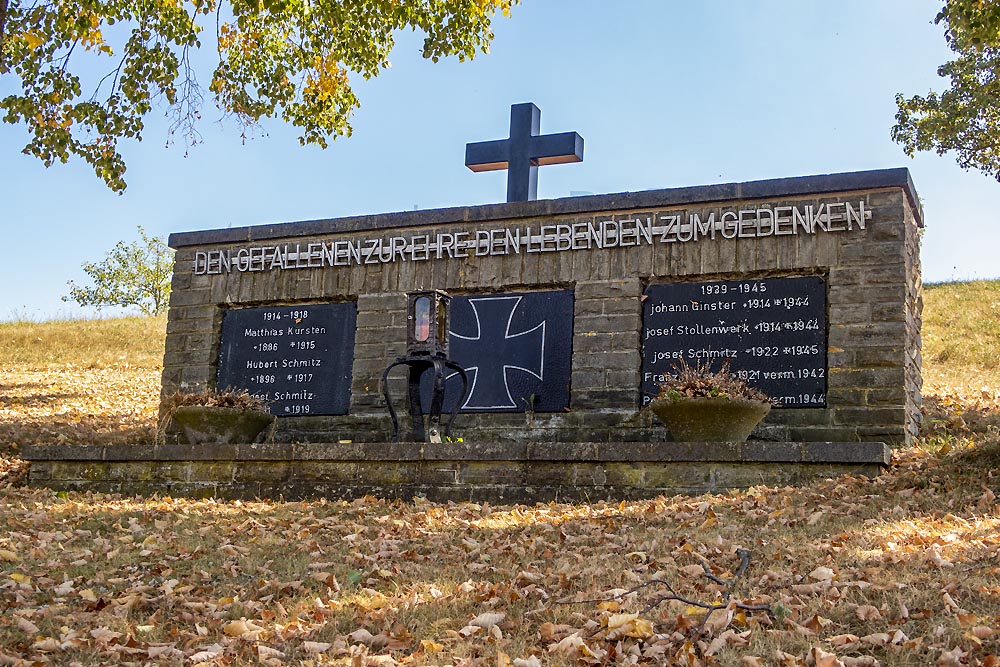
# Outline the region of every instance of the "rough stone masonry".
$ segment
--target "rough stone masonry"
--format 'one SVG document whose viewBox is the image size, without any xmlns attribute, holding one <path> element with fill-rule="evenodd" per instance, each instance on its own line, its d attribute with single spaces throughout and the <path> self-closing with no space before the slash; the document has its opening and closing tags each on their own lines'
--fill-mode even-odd
<svg viewBox="0 0 1000 667">
<path fill-rule="evenodd" d="M 490 441 L 662 441 L 667 433 L 641 411 L 645 340 L 643 303 L 652 285 L 684 283 L 734 285 L 785 277 L 819 277 L 824 292 L 825 362 L 817 356 L 826 383 L 822 400 L 773 411 L 755 437 L 776 440 L 909 442 L 919 423 L 921 289 L 918 238 L 921 217 L 907 169 L 889 170 L 402 213 L 174 234 L 169 243 L 177 249 L 163 372 L 163 394 L 217 388 L 223 315 L 234 309 L 350 302 L 357 308 L 353 350 L 338 351 L 351 361 L 346 415 L 279 415 L 278 442 L 385 441 L 390 433 L 378 378 L 387 364 L 404 353 L 406 293 L 437 288 L 481 302 L 484 297 L 561 290 L 572 298 L 567 403 L 548 413 L 524 402 L 507 411 L 468 411 L 456 426 L 464 437 Z"/>
</svg>

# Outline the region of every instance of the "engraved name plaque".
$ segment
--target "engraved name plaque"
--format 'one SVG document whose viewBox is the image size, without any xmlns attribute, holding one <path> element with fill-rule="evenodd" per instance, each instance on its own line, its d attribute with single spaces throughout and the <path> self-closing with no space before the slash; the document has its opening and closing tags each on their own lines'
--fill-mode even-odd
<svg viewBox="0 0 1000 667">
<path fill-rule="evenodd" d="M 714 371 L 728 361 L 732 371 L 779 402 L 785 408 L 826 407 L 827 353 L 826 286 L 821 276 L 802 276 L 703 282 L 684 282 L 649 285 L 645 291 L 642 337 L 642 404 L 647 405 L 658 392 L 658 386 L 683 358 L 690 366 L 710 362 Z"/>
<path fill-rule="evenodd" d="M 220 390 L 225 388 L 244 389 L 268 403 L 272 414 L 280 417 L 348 414 L 357 312 L 356 302 L 337 303 L 233 309 L 226 312 L 223 319 L 217 385 Z"/>
</svg>

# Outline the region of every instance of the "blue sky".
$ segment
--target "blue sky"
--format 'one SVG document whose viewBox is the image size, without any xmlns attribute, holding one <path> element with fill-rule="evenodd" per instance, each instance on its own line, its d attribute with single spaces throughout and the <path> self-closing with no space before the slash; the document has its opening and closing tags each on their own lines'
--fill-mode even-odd
<svg viewBox="0 0 1000 667">
<path fill-rule="evenodd" d="M 205 142 L 189 150 L 177 145 L 167 148 L 162 108 L 148 121 L 144 142 L 124 145 L 129 188 L 123 197 L 112 193 L 80 162 L 48 168 L 19 152 L 28 137 L 21 126 L 0 125 L 0 236 L 5 250 L 0 267 L 0 320 L 80 316 L 90 312 L 61 301 L 68 280 L 86 281 L 80 263 L 98 259 L 119 240 L 137 239 L 136 224 L 157 236 L 182 231 L 504 201 L 506 172 L 473 173 L 463 166 L 465 143 L 507 137 L 510 104 L 531 101 L 540 107 L 542 132 L 578 131 L 586 140 L 584 163 L 540 168 L 538 198 L 549 198 L 907 166 L 924 204 L 927 224 L 922 253 L 925 281 L 1000 277 L 1000 226 L 995 204 L 1000 184 L 984 175 L 959 169 L 951 156 L 923 155 L 911 160 L 889 139 L 897 92 L 912 94 L 943 88 L 935 69 L 950 56 L 940 29 L 931 22 L 941 3 L 924 0 L 876 0 L 827 2 L 791 0 L 676 2 L 650 1 L 524 0 L 509 19 L 497 19 L 492 52 L 465 63 L 425 61 L 419 57 L 420 35 L 400 34 L 390 68 L 377 79 L 355 83 L 362 106 L 354 117 L 354 136 L 333 142 L 327 150 L 299 147 L 294 129 L 272 120 L 245 143 L 235 122 L 223 120 L 209 100 L 201 127 Z"/>
</svg>

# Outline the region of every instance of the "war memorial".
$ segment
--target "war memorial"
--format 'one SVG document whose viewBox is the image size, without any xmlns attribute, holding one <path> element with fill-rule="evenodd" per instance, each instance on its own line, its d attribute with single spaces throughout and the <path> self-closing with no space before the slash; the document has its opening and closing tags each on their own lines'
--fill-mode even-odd
<svg viewBox="0 0 1000 667">
<path fill-rule="evenodd" d="M 923 212 L 906 168 L 542 200 L 534 199 L 538 167 L 582 159 L 583 140 L 573 132 L 542 136 L 534 105 L 514 105 L 510 138 L 469 145 L 465 163 L 474 170 L 509 169 L 507 203 L 176 233 L 169 240 L 176 252 L 161 396 L 235 387 L 266 400 L 277 426 L 256 442 L 30 447 L 31 482 L 56 488 L 229 497 L 379 496 L 516 502 L 557 499 L 623 498 L 791 483 L 842 473 L 875 474 L 889 461 L 890 445 L 909 442 L 919 427 L 921 290 L 919 241 Z M 646 408 L 664 378 L 680 361 L 722 363 L 779 402 L 746 442 L 676 442 Z M 451 365 L 424 363 L 413 356 L 414 312 L 443 292 L 445 313 L 430 321 Z M 442 421 L 410 438 L 408 417 L 437 409 Z M 442 433 L 452 410 L 458 413 L 449 434 Z M 413 384 L 414 368 L 432 371 Z"/>
</svg>

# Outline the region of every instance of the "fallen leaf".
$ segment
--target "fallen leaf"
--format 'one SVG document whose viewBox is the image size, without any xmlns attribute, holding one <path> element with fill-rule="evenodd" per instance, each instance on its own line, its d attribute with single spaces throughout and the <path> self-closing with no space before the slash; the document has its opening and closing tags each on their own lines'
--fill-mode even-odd
<svg viewBox="0 0 1000 667">
<path fill-rule="evenodd" d="M 962 667 L 962 659 L 968 654 L 960 648 L 962 647 L 956 647 L 949 651 L 942 651 L 942 652 L 937 661 L 938 667 Z"/>
<path fill-rule="evenodd" d="M 444 645 L 433 641 L 424 639 L 420 641 L 420 647 L 423 652 L 428 653 L 436 653 L 441 651 L 444 649 Z"/>
<path fill-rule="evenodd" d="M 260 644 L 257 645 L 258 656 L 261 658 L 282 658 L 286 657 L 286 654 L 279 650 Z"/>
<path fill-rule="evenodd" d="M 829 653 L 818 647 L 813 647 L 810 652 L 809 657 L 807 662 L 818 667 L 845 667 L 844 663 L 833 653 Z"/>
<path fill-rule="evenodd" d="M 493 626 L 502 622 L 506 617 L 506 613 L 498 613 L 486 612 L 477 616 L 468 623 L 470 625 L 482 628 L 487 630 Z"/>
<path fill-rule="evenodd" d="M 532 655 L 527 658 L 518 658 L 513 660 L 513 667 L 541 667 L 541 663 L 540 659 L 536 656 Z"/>
<path fill-rule="evenodd" d="M 880 667 L 880 662 L 872 656 L 864 655 L 862 656 L 844 656 L 841 659 L 845 667 Z"/>
<path fill-rule="evenodd" d="M 187 660 L 192 663 L 199 663 L 214 659 L 219 656 L 224 652 L 224 648 L 217 643 L 207 647 L 200 647 L 199 651 L 187 657 Z"/>
<path fill-rule="evenodd" d="M 16 615 L 18 628 L 22 630 L 25 634 L 35 636 L 40 633 L 39 627 L 29 620 Z"/>
<path fill-rule="evenodd" d="M 882 616 L 879 610 L 872 605 L 860 605 L 855 609 L 855 613 L 859 620 L 865 621 L 872 620 L 882 620 Z"/>
<path fill-rule="evenodd" d="M 302 644 L 302 649 L 309 653 L 314 653 L 316 654 L 323 653 L 331 648 L 334 644 L 323 642 L 318 642 L 304 641 Z"/>
</svg>

